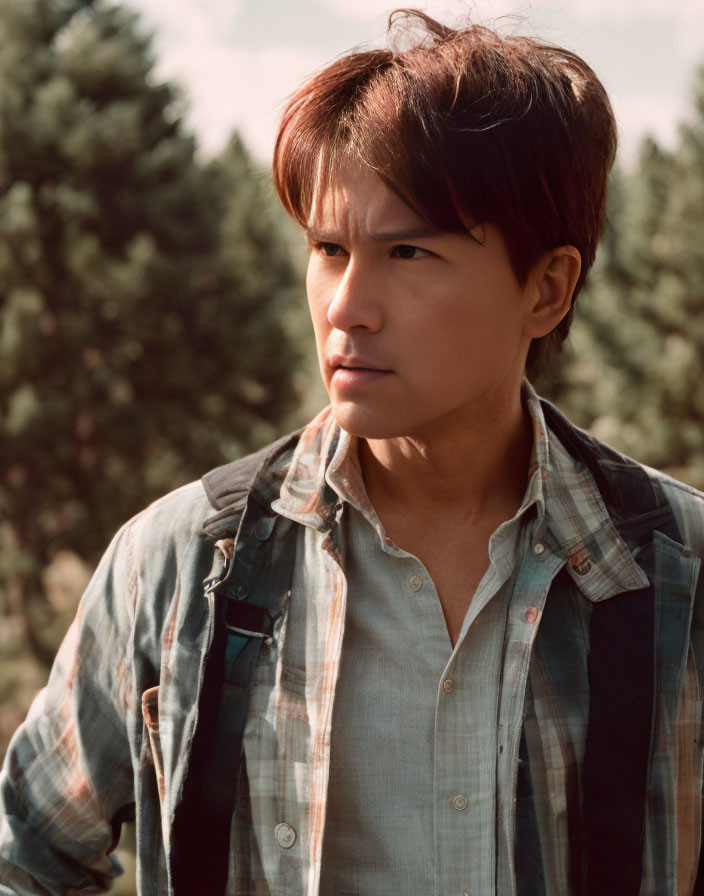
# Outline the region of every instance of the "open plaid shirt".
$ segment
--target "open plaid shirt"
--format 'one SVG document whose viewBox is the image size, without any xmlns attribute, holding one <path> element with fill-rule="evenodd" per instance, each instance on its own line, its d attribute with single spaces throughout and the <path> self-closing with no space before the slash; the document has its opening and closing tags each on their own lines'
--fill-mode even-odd
<svg viewBox="0 0 704 896">
<path fill-rule="evenodd" d="M 195 722 L 198 693 L 212 632 L 212 607 L 203 599 L 201 583 L 212 570 L 212 547 L 200 533 L 212 510 L 199 482 L 158 501 L 121 530 L 96 572 L 55 663 L 47 689 L 40 694 L 10 748 L 1 780 L 0 845 L 0 894 L 88 893 L 105 884 L 119 871 L 110 855 L 121 819 L 136 803 L 139 885 L 141 894 L 167 893 L 172 821 L 181 790 Z M 536 451 L 532 482 L 536 501 L 544 505 L 517 575 L 508 619 L 497 746 L 500 751 L 495 871 L 482 893 L 514 894 L 532 882 L 516 882 L 513 863 L 513 799 L 521 726 L 525 728 L 536 788 L 546 894 L 574 893 L 570 867 L 570 834 L 580 807 L 574 798 L 583 747 L 588 615 L 591 604 L 645 584 L 638 562 L 614 528 L 591 475 L 546 431 L 533 407 Z M 263 648 L 254 681 L 247 726 L 241 792 L 234 825 L 229 892 L 316 896 L 319 884 L 329 776 L 332 714 L 344 633 L 346 578 L 338 549 L 328 537 L 325 476 L 339 434 L 327 409 L 303 432 L 293 457 L 283 455 L 267 474 L 277 510 L 299 523 L 297 576 L 315 588 L 305 590 L 305 613 L 294 612 L 296 585 L 287 610 L 279 617 L 272 645 Z M 642 895 L 683 896 L 691 892 L 700 846 L 702 763 L 700 668 L 704 659 L 704 594 L 695 598 L 704 533 L 701 495 L 661 476 L 686 546 L 666 544 L 655 585 L 676 580 L 693 608 L 689 650 L 667 681 L 676 694 L 658 694 L 645 840 Z M 564 666 L 573 674 L 577 697 L 567 702 L 548 690 L 541 636 L 564 630 Z M 564 568 L 546 602 L 549 585 Z"/>
</svg>

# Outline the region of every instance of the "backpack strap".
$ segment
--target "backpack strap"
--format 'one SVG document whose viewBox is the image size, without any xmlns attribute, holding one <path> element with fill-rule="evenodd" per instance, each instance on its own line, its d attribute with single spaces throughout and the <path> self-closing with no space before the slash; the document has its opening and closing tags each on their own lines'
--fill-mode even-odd
<svg viewBox="0 0 704 896">
<path fill-rule="evenodd" d="M 225 894 L 228 873 L 231 823 L 236 801 L 250 685 L 262 646 L 271 646 L 276 619 L 282 614 L 288 596 L 295 557 L 296 527 L 292 522 L 275 514 L 270 503 L 278 494 L 276 469 L 281 458 L 289 458 L 296 435 L 279 441 L 255 455 L 210 472 L 202 481 L 212 506 L 218 512 L 204 524 L 204 534 L 212 539 L 228 537 L 217 544 L 227 557 L 220 573 L 205 580 L 205 597 L 214 602 L 214 629 L 198 705 L 198 718 L 181 799 L 174 815 L 171 876 L 174 896 L 190 896 L 194 893 Z"/>
<path fill-rule="evenodd" d="M 547 424 L 571 454 L 583 462 L 595 479 L 610 516 L 630 547 L 643 547 L 637 558 L 650 583 L 645 589 L 621 594 L 593 605 L 591 614 L 589 672 L 589 719 L 582 774 L 582 824 L 586 854 L 585 896 L 639 896 L 642 874 L 642 853 L 646 811 L 647 779 L 652 736 L 655 672 L 655 581 L 653 535 L 655 529 L 675 541 L 682 541 L 674 515 L 659 483 L 647 475 L 640 465 L 608 448 L 567 421 L 551 404 L 542 402 Z"/>
<path fill-rule="evenodd" d="M 651 582 L 647 588 L 614 596 L 593 606 L 590 620 L 589 693 L 589 718 L 582 774 L 582 823 L 586 849 L 586 896 L 639 896 L 641 883 L 643 835 L 645 826 L 647 777 L 650 751 L 654 696 L 654 588 L 652 584 L 652 546 L 649 547 L 647 568 L 644 554 L 639 555 L 639 563 Z"/>
</svg>

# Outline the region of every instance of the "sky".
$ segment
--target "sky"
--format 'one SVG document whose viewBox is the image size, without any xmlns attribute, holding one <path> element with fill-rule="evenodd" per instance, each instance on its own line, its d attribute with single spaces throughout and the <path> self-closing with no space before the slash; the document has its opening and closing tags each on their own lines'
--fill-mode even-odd
<svg viewBox="0 0 704 896">
<path fill-rule="evenodd" d="M 270 161 L 278 116 L 286 99 L 309 74 L 353 47 L 383 44 L 388 14 L 395 6 L 387 0 L 127 0 L 154 34 L 158 63 L 155 76 L 181 84 L 186 102 L 186 119 L 205 155 L 217 154 L 235 128 L 259 163 Z M 609 92 L 619 124 L 622 162 L 632 165 L 644 134 L 651 134 L 668 147 L 675 142 L 678 123 L 690 115 L 695 69 L 704 62 L 704 0 L 487 0 L 414 3 L 447 24 L 455 24 L 463 17 L 489 25 L 496 23 L 502 32 L 534 35 L 577 52 L 595 69 Z"/>
</svg>

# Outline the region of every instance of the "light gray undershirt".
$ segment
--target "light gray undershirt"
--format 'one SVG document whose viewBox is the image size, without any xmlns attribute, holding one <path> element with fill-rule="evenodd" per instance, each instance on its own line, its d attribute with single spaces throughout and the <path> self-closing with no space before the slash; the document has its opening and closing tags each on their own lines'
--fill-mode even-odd
<svg viewBox="0 0 704 896">
<path fill-rule="evenodd" d="M 345 636 L 334 708 L 331 759 L 320 896 L 374 896 L 396 893 L 406 896 L 483 896 L 494 891 L 496 876 L 497 772 L 497 733 L 506 624 L 514 579 L 533 529 L 534 514 L 526 513 L 526 505 L 491 537 L 491 564 L 476 590 L 454 651 L 451 645 L 437 592 L 422 562 L 386 540 L 382 524 L 346 503 L 340 524 L 348 590 Z"/>
</svg>

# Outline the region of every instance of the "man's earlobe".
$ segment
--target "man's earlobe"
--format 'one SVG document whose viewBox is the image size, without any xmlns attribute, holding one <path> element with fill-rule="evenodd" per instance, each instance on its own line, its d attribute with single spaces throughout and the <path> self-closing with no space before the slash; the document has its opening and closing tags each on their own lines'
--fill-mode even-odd
<svg viewBox="0 0 704 896">
<path fill-rule="evenodd" d="M 527 323 L 527 334 L 532 338 L 539 338 L 553 331 L 570 309 L 573 295 L 581 270 L 581 255 L 574 246 L 566 245 L 548 251 L 536 264 L 531 275 L 533 282 L 532 295 L 533 299 Z"/>
</svg>

